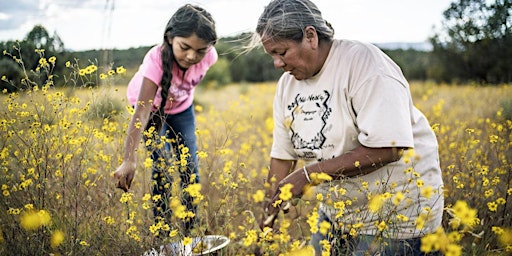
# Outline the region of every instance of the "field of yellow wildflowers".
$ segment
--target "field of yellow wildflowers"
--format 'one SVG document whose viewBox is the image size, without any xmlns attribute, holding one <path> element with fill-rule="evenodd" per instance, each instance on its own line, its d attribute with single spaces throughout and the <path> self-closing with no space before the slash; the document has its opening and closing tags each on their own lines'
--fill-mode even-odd
<svg viewBox="0 0 512 256">
<path fill-rule="evenodd" d="M 27 76 L 24 82 L 29 89 L 1 94 L 0 123 L 0 255 L 143 255 L 145 251 L 173 241 L 190 242 L 191 237 L 185 237 L 179 227 L 154 222 L 151 209 L 153 199 L 150 194 L 150 158 L 142 144 L 139 150 L 139 168 L 131 190 L 126 193 L 116 188 L 112 173 L 122 160 L 122 146 L 131 110 L 124 98 L 125 86 L 115 80 L 126 72 L 122 67 L 102 71 L 94 65 L 82 68 L 69 62 L 69 77 L 56 78 L 51 75 L 53 59 L 42 56 L 38 70 L 32 72 L 38 76 L 37 81 Z M 274 232 L 263 235 L 257 224 L 261 211 L 272 139 L 272 102 L 275 83 L 259 84 L 235 84 L 219 89 L 198 89 L 196 100 L 201 185 L 188 188 L 198 204 L 201 223 L 190 236 L 215 234 L 227 236 L 232 242 L 217 255 L 250 255 L 258 248 L 267 255 L 296 255 L 304 252 L 314 221 L 311 211 L 322 198 L 313 195 L 298 202 L 288 214 L 279 216 Z M 447 255 L 508 255 L 512 253 L 512 157 L 511 140 L 512 120 L 507 120 L 504 109 L 500 103 L 512 99 L 512 85 L 486 87 L 438 85 L 423 82 L 410 84 L 416 105 L 425 113 L 438 137 L 445 186 L 446 204 L 443 228 L 424 238 L 424 250 L 441 250 Z M 177 220 L 188 216 L 177 197 L 170 202 Z M 53 79 L 66 79 L 67 88 L 54 88 Z M 170 236 L 157 238 L 164 231 Z M 101 86 L 90 87 L 89 81 Z"/>
</svg>

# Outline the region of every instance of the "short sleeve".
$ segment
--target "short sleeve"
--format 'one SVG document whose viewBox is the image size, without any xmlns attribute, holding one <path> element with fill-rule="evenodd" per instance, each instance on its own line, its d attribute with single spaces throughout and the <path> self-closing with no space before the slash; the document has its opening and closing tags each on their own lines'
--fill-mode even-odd
<svg viewBox="0 0 512 256">
<path fill-rule="evenodd" d="M 274 127 L 273 132 L 273 143 L 271 153 L 271 157 L 274 158 L 288 160 L 296 160 L 297 156 L 291 141 L 290 136 L 290 129 L 291 117 L 286 117 L 285 112 L 282 94 L 282 90 L 279 89 L 283 79 L 281 78 L 278 84 L 278 89 L 274 97 L 273 110 Z"/>
<path fill-rule="evenodd" d="M 205 57 L 207 66 L 210 67 L 214 65 L 217 62 L 218 58 L 218 54 L 215 47 L 212 47 L 208 52 L 206 56 Z"/>
<path fill-rule="evenodd" d="M 384 75 L 377 75 L 362 84 L 352 98 L 352 104 L 356 114 L 356 123 L 360 132 L 357 138 L 361 144 L 368 147 L 414 147 L 413 133 L 411 121 L 411 107 L 410 94 L 407 86 L 392 77 Z"/>
<path fill-rule="evenodd" d="M 161 46 L 156 46 L 151 49 L 146 55 L 143 62 L 142 69 L 142 73 L 143 77 L 145 77 L 149 79 L 156 84 L 159 85 L 162 78 L 163 72 L 162 63 L 161 50 Z"/>
</svg>

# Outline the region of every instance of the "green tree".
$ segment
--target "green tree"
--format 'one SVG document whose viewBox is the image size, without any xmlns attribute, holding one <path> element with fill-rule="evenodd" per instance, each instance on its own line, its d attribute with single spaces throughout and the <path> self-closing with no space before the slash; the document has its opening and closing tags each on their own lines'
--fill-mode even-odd
<svg viewBox="0 0 512 256">
<path fill-rule="evenodd" d="M 251 34 L 244 33 L 236 37 L 222 38 L 216 46 L 220 56 L 226 58 L 230 63 L 229 68 L 232 82 L 260 82 L 277 80 L 283 71 L 274 69 L 272 58 L 265 53 L 262 47 L 252 49 L 251 51 L 245 52 L 244 47 Z"/>
<path fill-rule="evenodd" d="M 69 59 L 69 55 L 66 51 L 63 43 L 59 36 L 55 32 L 52 37 L 42 25 L 36 25 L 26 36 L 22 41 L 9 41 L 0 43 L 0 49 L 9 53 L 17 58 L 22 58 L 23 67 L 13 68 L 13 65 L 20 65 L 10 56 L 3 54 L 0 58 L 0 76 L 4 76 L 13 81 L 17 88 L 21 88 L 20 80 L 20 73 L 23 68 L 26 70 L 35 70 L 38 65 L 42 54 L 35 51 L 36 49 L 43 50 L 43 55 L 45 58 L 56 57 L 57 61 L 53 71 L 55 75 L 60 75 L 64 68 L 65 62 Z M 0 90 L 7 89 L 10 91 L 14 89 L 12 86 L 7 86 L 6 83 L 0 83 Z M 27 75 L 31 76 L 32 73 L 27 72 Z M 36 77 L 29 77 L 32 79 L 37 79 Z"/>
<path fill-rule="evenodd" d="M 204 78 L 202 82 L 204 84 L 208 87 L 221 87 L 230 83 L 231 81 L 231 77 L 229 67 L 229 62 L 226 58 L 222 57 L 220 57 L 216 63 L 209 69 Z"/>
<path fill-rule="evenodd" d="M 51 52 L 60 52 L 64 51 L 64 45 L 60 38 L 55 32 L 53 36 L 50 36 L 47 30 L 41 25 L 37 25 L 26 35 L 25 41 L 31 44 L 39 49 L 44 49 Z"/>
<path fill-rule="evenodd" d="M 441 31 L 436 34 L 431 38 L 434 61 L 432 68 L 429 72 L 435 79 L 445 81 L 451 80 L 466 81 L 473 81 L 485 83 L 499 83 L 512 81 L 512 47 L 512 0 L 496 0 L 492 1 L 470 0 L 460 0 L 452 3 L 448 9 L 443 13 L 444 18 Z"/>
<path fill-rule="evenodd" d="M 1 91 L 5 90 L 10 93 L 16 90 L 17 89 L 7 82 L 8 81 L 20 81 L 23 77 L 23 71 L 17 63 L 6 58 L 1 58 L 0 61 L 0 69 L 2 74 L 0 74 L 0 75 L 4 78 L 0 80 L 0 91 Z"/>
<path fill-rule="evenodd" d="M 430 64 L 430 52 L 411 49 L 397 49 L 391 50 L 383 49 L 383 51 L 399 65 L 402 70 L 405 77 L 409 80 L 416 80 L 423 81 L 427 79 L 427 69 Z"/>
</svg>

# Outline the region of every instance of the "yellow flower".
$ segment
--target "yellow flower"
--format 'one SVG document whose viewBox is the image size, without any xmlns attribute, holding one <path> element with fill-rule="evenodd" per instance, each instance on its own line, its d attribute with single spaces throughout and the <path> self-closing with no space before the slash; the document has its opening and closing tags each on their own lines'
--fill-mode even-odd
<svg viewBox="0 0 512 256">
<path fill-rule="evenodd" d="M 332 255 L 330 253 L 331 249 L 331 245 L 329 241 L 325 239 L 324 239 L 320 241 L 320 245 L 322 246 L 322 251 L 321 255 L 324 256 L 328 256 Z"/>
<path fill-rule="evenodd" d="M 433 194 L 433 188 L 431 186 L 427 186 L 421 189 L 421 195 L 426 198 L 431 198 Z"/>
<path fill-rule="evenodd" d="M 9 208 L 7 212 L 9 213 L 7 214 L 14 215 L 19 215 L 21 213 L 21 209 L 17 208 Z"/>
<path fill-rule="evenodd" d="M 485 197 L 488 198 L 494 194 L 494 193 L 493 189 L 489 189 L 485 191 L 484 194 Z"/>
<path fill-rule="evenodd" d="M 161 201 L 161 196 L 163 195 L 160 194 L 155 194 L 157 195 L 153 195 L 152 200 L 155 202 L 159 201 L 160 199 Z"/>
<path fill-rule="evenodd" d="M 331 224 L 328 222 L 324 220 L 325 221 L 322 221 L 319 225 L 319 230 L 321 234 L 326 235 L 330 228 L 331 228 Z"/>
<path fill-rule="evenodd" d="M 197 155 L 200 159 L 204 159 L 208 157 L 208 153 L 203 151 L 199 151 L 198 150 Z"/>
<path fill-rule="evenodd" d="M 307 223 L 308 223 L 310 227 L 310 231 L 311 233 L 315 233 L 318 232 L 318 226 L 317 224 L 319 216 L 317 210 L 317 208 L 314 208 L 309 215 L 307 219 Z"/>
<path fill-rule="evenodd" d="M 487 203 L 488 209 L 492 212 L 496 212 L 498 207 L 498 204 L 495 202 L 489 202 Z"/>
<path fill-rule="evenodd" d="M 314 172 L 316 173 L 311 173 L 310 176 L 311 179 L 314 184 L 319 184 L 326 181 L 331 181 L 332 179 L 333 178 L 329 175 L 325 173 L 318 173 Z"/>
<path fill-rule="evenodd" d="M 499 242 L 501 246 L 508 248 L 512 247 L 512 229 L 510 228 L 506 228 L 501 230 L 503 231 L 499 234 L 497 234 L 498 236 L 498 242 Z"/>
<path fill-rule="evenodd" d="M 396 217 L 397 219 L 404 222 L 408 221 L 409 218 L 406 216 L 402 214 L 397 214 Z"/>
<path fill-rule="evenodd" d="M 405 197 L 403 193 L 401 192 L 397 192 L 392 200 L 394 205 L 395 205 L 395 206 L 400 204 Z"/>
<path fill-rule="evenodd" d="M 26 212 L 22 215 L 20 219 L 21 225 L 25 230 L 35 230 L 41 227 L 49 224 L 51 220 L 50 214 L 45 210 L 41 210 L 37 212 L 33 211 Z"/>
<path fill-rule="evenodd" d="M 284 201 L 282 200 L 277 200 L 272 204 L 273 207 L 277 207 Z"/>
<path fill-rule="evenodd" d="M 293 189 L 293 184 L 287 183 L 280 188 L 280 192 L 279 197 L 282 201 L 287 201 L 291 199 L 293 195 L 291 191 L 292 187 Z"/>
<path fill-rule="evenodd" d="M 441 249 L 441 245 L 439 242 L 447 239 L 444 239 L 446 235 L 445 234 L 443 228 L 438 228 L 435 233 L 425 235 L 425 236 L 421 238 L 421 245 L 420 250 L 423 252 L 429 253 L 427 252 L 437 251 Z"/>
<path fill-rule="evenodd" d="M 243 239 L 243 245 L 247 247 L 256 242 L 258 238 L 257 232 L 254 230 L 247 230 L 245 236 Z"/>
<path fill-rule="evenodd" d="M 361 183 L 361 187 L 366 190 L 368 189 L 369 185 L 369 183 L 365 181 L 362 181 Z"/>
<path fill-rule="evenodd" d="M 153 164 L 153 160 L 149 157 L 147 157 L 144 162 L 144 167 L 147 169 L 151 168 Z"/>
<path fill-rule="evenodd" d="M 504 229 L 500 227 L 494 226 L 490 229 L 497 235 L 500 235 L 504 233 Z"/>
<path fill-rule="evenodd" d="M 386 229 L 387 228 L 387 224 L 383 221 L 379 222 L 381 223 L 378 223 L 377 227 L 379 231 L 382 231 Z"/>
<path fill-rule="evenodd" d="M 504 205 L 506 202 L 507 201 L 503 198 L 501 197 L 497 199 L 496 202 L 497 204 Z"/>
<path fill-rule="evenodd" d="M 417 217 L 416 222 L 416 228 L 417 230 L 421 230 L 423 229 L 427 219 L 427 214 L 423 213 L 422 213 Z"/>
<path fill-rule="evenodd" d="M 52 248 L 56 248 L 64 241 L 65 237 L 64 233 L 62 231 L 58 230 L 54 232 L 53 233 L 51 237 L 50 243 Z"/>
<path fill-rule="evenodd" d="M 338 215 L 337 213 L 336 218 L 338 218 L 342 217 L 345 211 L 346 207 L 346 206 L 345 202 L 341 201 L 338 201 L 333 204 L 335 205 L 333 205 L 336 210 L 338 210 Z"/>
<path fill-rule="evenodd" d="M 257 190 L 255 194 L 252 195 L 253 201 L 256 203 L 263 202 L 265 198 L 265 192 L 262 190 Z"/>
<path fill-rule="evenodd" d="M 176 229 L 172 230 L 169 234 L 169 238 L 170 236 L 171 238 L 177 235 L 178 234 L 178 230 Z"/>
<path fill-rule="evenodd" d="M 152 234 L 156 236 L 160 233 L 159 232 L 161 226 L 160 221 L 159 223 L 155 223 L 150 226 L 149 229 Z"/>
<path fill-rule="evenodd" d="M 187 147 L 181 147 L 181 154 L 185 154 L 185 155 L 189 153 L 189 148 Z"/>
<path fill-rule="evenodd" d="M 202 185 L 199 183 L 195 183 L 187 186 L 184 190 L 184 191 L 188 193 L 191 197 L 199 199 L 202 199 L 203 197 L 200 191 L 201 191 Z"/>
<path fill-rule="evenodd" d="M 39 63 L 41 66 L 47 65 L 47 61 L 46 58 L 40 58 Z"/>
<path fill-rule="evenodd" d="M 285 256 L 311 256 L 315 254 L 314 248 L 312 246 L 308 245 L 304 247 L 299 249 L 292 250 L 283 255 Z"/>
<path fill-rule="evenodd" d="M 107 216 L 103 218 L 103 221 L 109 225 L 111 225 L 115 224 L 115 222 L 114 218 L 110 216 Z"/>
<path fill-rule="evenodd" d="M 135 113 L 135 109 L 134 108 L 130 106 L 126 106 L 126 109 L 129 114 L 132 115 Z M 136 122 L 136 125 L 135 125 L 137 129 L 138 129 L 142 126 L 140 122 Z M 137 125 L 138 123 L 138 127 Z"/>
<path fill-rule="evenodd" d="M 85 69 L 86 74 L 91 74 L 95 72 L 98 68 L 96 65 L 92 64 L 87 67 Z"/>
<path fill-rule="evenodd" d="M 116 73 L 121 74 L 125 73 L 126 71 L 126 69 L 122 66 L 120 66 L 116 68 Z"/>
<path fill-rule="evenodd" d="M 477 217 L 477 210 L 475 209 L 470 208 L 466 202 L 464 201 L 458 200 L 455 204 L 449 211 L 454 218 L 454 221 L 455 222 L 451 223 L 457 226 L 457 223 L 460 223 L 466 226 L 466 227 L 471 228 L 474 226 L 479 223 L 479 219 Z"/>
<path fill-rule="evenodd" d="M 375 195 L 369 200 L 368 204 L 368 208 L 371 212 L 375 213 L 379 212 L 382 207 L 384 204 L 384 199 L 382 195 Z"/>
<path fill-rule="evenodd" d="M 120 202 L 123 203 L 127 203 L 131 201 L 132 199 L 133 193 L 128 192 L 124 192 L 126 193 L 123 193 L 120 199 Z"/>
</svg>

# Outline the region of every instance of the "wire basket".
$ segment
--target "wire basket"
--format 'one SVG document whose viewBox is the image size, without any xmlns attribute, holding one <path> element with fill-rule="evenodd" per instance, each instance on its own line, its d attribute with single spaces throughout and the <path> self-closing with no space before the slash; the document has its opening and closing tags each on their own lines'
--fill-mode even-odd
<svg viewBox="0 0 512 256">
<path fill-rule="evenodd" d="M 230 243 L 230 239 L 224 236 L 216 235 L 206 235 L 208 236 L 197 237 L 193 238 L 191 243 L 183 246 L 183 241 L 180 241 L 160 246 L 160 250 L 158 252 L 154 247 L 150 250 L 145 252 L 143 256 L 166 256 L 170 255 L 175 256 L 189 256 L 208 255 L 208 254 L 221 249 L 228 245 Z"/>
</svg>

